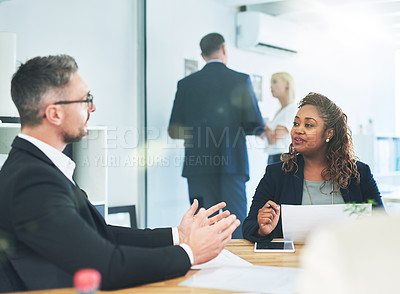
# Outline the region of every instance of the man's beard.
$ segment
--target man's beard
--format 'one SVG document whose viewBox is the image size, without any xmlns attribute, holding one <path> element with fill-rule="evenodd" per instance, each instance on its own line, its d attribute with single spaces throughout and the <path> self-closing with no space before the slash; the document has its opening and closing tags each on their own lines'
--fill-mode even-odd
<svg viewBox="0 0 400 294">
<path fill-rule="evenodd" d="M 88 134 L 88 132 L 86 128 L 82 127 L 77 135 L 72 135 L 65 132 L 62 133 L 63 138 L 65 143 L 69 144 L 70 143 L 78 142 L 84 137 Z"/>
<path fill-rule="evenodd" d="M 66 144 L 78 142 L 84 137 L 88 135 L 88 131 L 86 125 L 85 123 L 85 125 L 81 127 L 78 134 L 76 135 L 71 135 L 64 131 L 63 132 L 62 134 L 64 141 Z M 88 122 L 90 115 L 89 113 L 86 120 L 86 124 Z"/>
</svg>

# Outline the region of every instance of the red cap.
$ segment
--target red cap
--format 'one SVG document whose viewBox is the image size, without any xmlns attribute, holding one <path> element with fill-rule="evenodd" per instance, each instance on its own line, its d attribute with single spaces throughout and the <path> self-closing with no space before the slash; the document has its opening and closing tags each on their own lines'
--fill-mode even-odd
<svg viewBox="0 0 400 294">
<path fill-rule="evenodd" d="M 101 280 L 101 275 L 97 270 L 93 269 L 82 269 L 78 271 L 77 271 L 74 276 L 74 287 L 78 290 L 84 292 L 92 291 L 99 288 Z"/>
</svg>

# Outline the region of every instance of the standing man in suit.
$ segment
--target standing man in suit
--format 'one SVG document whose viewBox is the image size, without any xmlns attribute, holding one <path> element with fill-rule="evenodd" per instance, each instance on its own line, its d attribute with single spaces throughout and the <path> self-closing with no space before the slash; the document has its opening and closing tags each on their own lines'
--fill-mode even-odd
<svg viewBox="0 0 400 294">
<path fill-rule="evenodd" d="M 13 100 L 20 114 L 21 131 L 12 144 L 12 149 L 0 173 L 0 292 L 72 287 L 73 274 L 78 270 L 87 267 L 96 269 L 102 274 L 102 289 L 110 290 L 138 285 L 183 275 L 195 264 L 199 264 L 216 257 L 230 239 L 232 233 L 239 224 L 234 215 L 224 212 L 214 217 L 208 217 L 225 206 L 222 202 L 207 210 L 201 208 L 196 215 L 197 201 L 190 208 L 177 228 L 167 228 L 151 230 L 141 230 L 107 225 L 96 209 L 88 200 L 85 193 L 79 188 L 73 177 L 75 163 L 61 152 L 67 144 L 78 141 L 87 134 L 87 121 L 96 108 L 88 87 L 77 72 L 78 68 L 74 59 L 66 55 L 35 57 L 21 65 L 13 77 L 11 89 Z"/>
<path fill-rule="evenodd" d="M 237 216 L 239 220 L 243 221 L 247 213 L 247 201 L 245 189 L 245 184 L 249 179 L 249 172 L 246 142 L 246 135 L 259 135 L 263 133 L 264 125 L 249 75 L 231 70 L 226 66 L 227 60 L 226 46 L 223 36 L 217 33 L 210 33 L 200 40 L 201 55 L 207 63 L 201 70 L 179 81 L 168 129 L 169 134 L 172 138 L 185 140 L 185 158 L 182 176 L 187 178 L 189 191 L 190 203 L 199 198 L 200 207 L 207 207 L 221 201 L 227 202 L 226 208 Z M 233 234 L 233 238 L 242 238 L 242 231 L 240 226 Z"/>
</svg>

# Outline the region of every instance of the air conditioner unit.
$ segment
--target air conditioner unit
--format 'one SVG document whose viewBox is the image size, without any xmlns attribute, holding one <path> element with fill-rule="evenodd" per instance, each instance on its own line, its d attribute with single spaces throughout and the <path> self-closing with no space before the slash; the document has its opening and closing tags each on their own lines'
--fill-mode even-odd
<svg viewBox="0 0 400 294">
<path fill-rule="evenodd" d="M 251 11 L 237 13 L 236 26 L 236 44 L 238 48 L 264 53 L 273 53 L 289 55 L 296 54 L 298 51 L 299 27 L 295 24 L 263 13 Z"/>
</svg>

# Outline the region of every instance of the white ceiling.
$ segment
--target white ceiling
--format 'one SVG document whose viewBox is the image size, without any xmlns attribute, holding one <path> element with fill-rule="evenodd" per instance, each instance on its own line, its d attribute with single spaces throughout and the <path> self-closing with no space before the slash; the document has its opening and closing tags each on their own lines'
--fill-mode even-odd
<svg viewBox="0 0 400 294">
<path fill-rule="evenodd" d="M 228 6 L 246 6 L 246 9 L 252 11 L 258 11 L 262 12 L 303 25 L 324 25 L 328 20 L 332 23 L 336 22 L 339 24 L 344 21 L 345 25 L 360 27 L 364 26 L 367 29 L 379 30 L 383 33 L 388 34 L 396 40 L 400 40 L 400 0 L 216 0 L 217 2 L 222 3 Z"/>
</svg>

